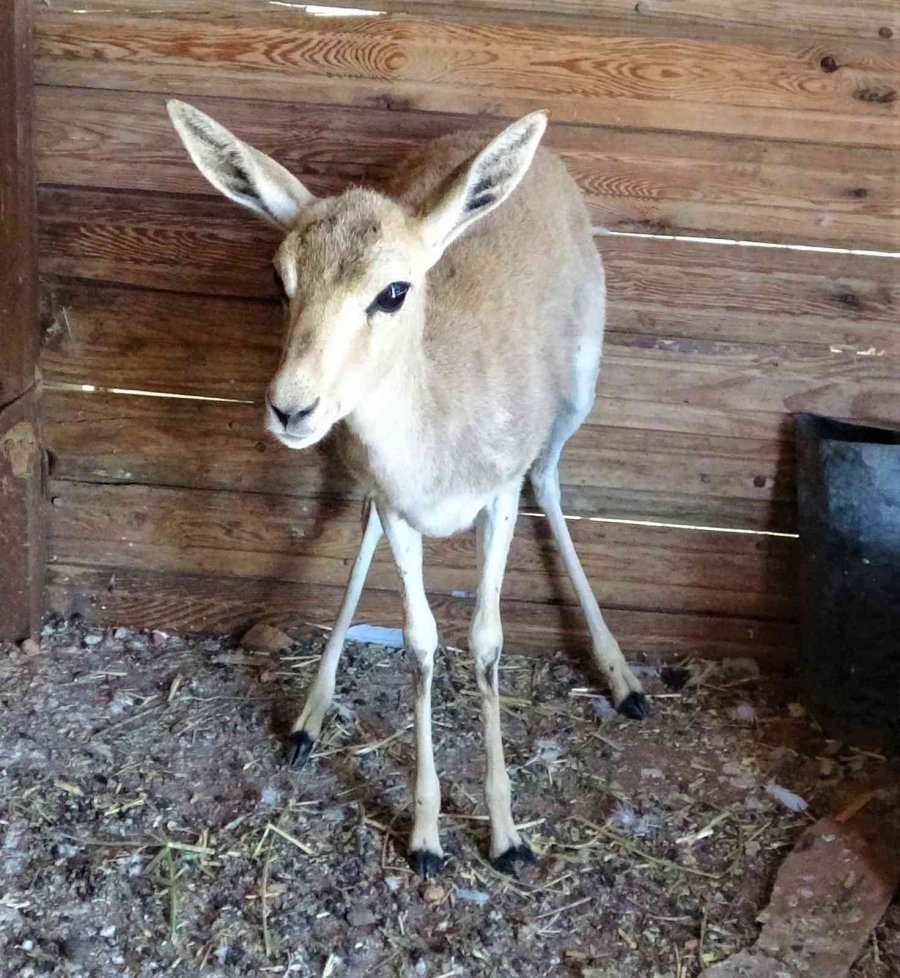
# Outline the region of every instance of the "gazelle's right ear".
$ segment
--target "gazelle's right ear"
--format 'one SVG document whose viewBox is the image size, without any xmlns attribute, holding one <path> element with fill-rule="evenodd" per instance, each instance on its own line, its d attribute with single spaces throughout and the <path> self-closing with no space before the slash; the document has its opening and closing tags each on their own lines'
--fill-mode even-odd
<svg viewBox="0 0 900 978">
<path fill-rule="evenodd" d="M 176 100 L 169 100 L 167 109 L 177 132 L 196 166 L 211 184 L 227 197 L 251 209 L 279 227 L 286 230 L 293 225 L 300 211 L 316 200 L 300 181 L 274 160 L 240 140 L 225 128 L 189 104 Z"/>
</svg>

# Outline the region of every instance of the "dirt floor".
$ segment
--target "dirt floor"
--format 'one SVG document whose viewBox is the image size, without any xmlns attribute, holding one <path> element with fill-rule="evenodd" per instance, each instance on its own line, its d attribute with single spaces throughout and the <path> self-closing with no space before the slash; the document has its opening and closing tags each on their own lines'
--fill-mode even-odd
<svg viewBox="0 0 900 978">
<path fill-rule="evenodd" d="M 323 646 L 322 631 L 307 630 L 282 654 L 253 653 L 232 639 L 195 639 L 59 622 L 46 626 L 39 653 L 0 645 L 0 972 L 4 976 L 296 975 L 305 976 L 574 976 L 578 978 L 691 978 L 708 965 L 753 942 L 776 868 L 806 824 L 849 803 L 873 782 L 882 785 L 869 808 L 897 809 L 899 782 L 889 760 L 824 739 L 779 681 L 759 676 L 750 663 L 645 672 L 654 714 L 641 724 L 614 715 L 584 665 L 566 658 L 504 658 L 505 736 L 517 817 L 540 860 L 515 879 L 497 874 L 484 860 L 487 830 L 481 799 L 482 756 L 478 701 L 468 658 L 455 650 L 440 653 L 434 698 L 436 755 L 444 792 L 443 840 L 449 859 L 439 880 L 413 877 L 404 860 L 413 765 L 411 672 L 401 652 L 379 646 L 349 646 L 342 665 L 335 708 L 309 767 L 296 775 L 284 767 L 284 737 Z M 900 905 L 894 904 L 853 968 L 853 978 L 896 978 L 900 973 Z M 807 812 L 795 813 L 770 793 L 776 783 L 810 802 Z"/>
</svg>

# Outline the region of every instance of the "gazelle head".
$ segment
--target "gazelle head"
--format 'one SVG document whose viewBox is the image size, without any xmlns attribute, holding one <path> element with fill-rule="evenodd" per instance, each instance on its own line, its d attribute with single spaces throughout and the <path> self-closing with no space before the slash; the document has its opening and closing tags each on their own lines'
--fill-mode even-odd
<svg viewBox="0 0 900 978">
<path fill-rule="evenodd" d="M 265 395 L 267 429 L 288 447 L 304 448 L 320 440 L 334 423 L 350 414 L 404 358 L 403 351 L 419 339 L 425 324 L 425 277 L 453 240 L 510 196 L 526 172 L 546 126 L 546 114 L 537 111 L 512 124 L 482 150 L 451 173 L 417 213 L 377 192 L 354 188 L 337 197 L 318 199 L 277 162 L 236 138 L 232 133 L 192 106 L 173 99 L 167 107 L 178 134 L 201 173 L 224 195 L 252 210 L 287 233 L 274 258 L 274 268 L 285 305 L 287 325 L 281 361 Z"/>
</svg>

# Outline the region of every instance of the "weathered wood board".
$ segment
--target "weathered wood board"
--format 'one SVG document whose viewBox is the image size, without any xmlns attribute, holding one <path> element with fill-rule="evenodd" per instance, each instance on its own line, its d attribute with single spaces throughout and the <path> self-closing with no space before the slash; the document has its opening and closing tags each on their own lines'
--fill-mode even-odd
<svg viewBox="0 0 900 978">
<path fill-rule="evenodd" d="M 43 582 L 46 556 L 44 548 L 46 517 L 43 487 L 45 479 L 42 455 L 38 438 L 37 396 L 33 389 L 0 410 L 0 640 L 16 641 L 39 634 L 43 599 Z"/>
<path fill-rule="evenodd" d="M 34 382 L 34 371 L 39 345 L 39 334 L 36 328 L 36 229 L 34 199 L 34 171 L 32 155 L 33 92 L 31 82 L 31 15 L 28 0 L 10 0 L 0 10 L 0 168 L 0 407 L 10 403 L 28 390 Z"/>
<path fill-rule="evenodd" d="M 727 32 L 691 25 L 615 22 L 550 25 L 513 24 L 493 19 L 472 23 L 411 15 L 334 18 L 313 17 L 283 10 L 261 17 L 259 13 L 140 17 L 121 11 L 85 15 L 45 9 L 39 18 L 37 78 L 43 84 L 200 95 L 234 95 L 262 99 L 512 116 L 540 108 L 549 109 L 557 121 L 798 140 L 850 146 L 895 146 L 899 129 L 896 93 L 900 85 L 900 57 L 894 45 L 837 36 L 820 45 L 799 34 L 743 28 Z"/>
<path fill-rule="evenodd" d="M 565 160 L 583 192 L 595 224 L 614 230 L 702 235 L 859 248 L 900 250 L 900 183 L 897 149 L 862 147 L 855 150 L 852 169 L 848 169 L 845 147 L 795 142 L 558 123 L 554 120 L 544 142 Z M 500 129 L 500 120 L 472 115 L 192 96 L 193 103 L 287 166 L 317 194 L 333 194 L 356 182 L 378 187 L 411 148 L 428 139 L 465 128 L 488 137 Z M 160 94 L 42 86 L 37 89 L 36 137 L 38 176 L 42 183 L 122 190 L 144 190 L 213 195 L 215 191 L 197 172 L 174 133 Z"/>
<path fill-rule="evenodd" d="M 39 335 L 37 308 L 37 275 L 34 170 L 31 147 L 33 93 L 31 83 L 31 8 L 27 0 L 12 0 L 0 6 L 0 640 L 17 640 L 32 636 L 39 629 L 42 599 L 44 521 L 42 517 L 42 459 L 38 439 L 38 393 L 35 385 Z"/>
<path fill-rule="evenodd" d="M 490 134 L 507 118 L 541 107 L 552 110 L 547 144 L 562 155 L 582 189 L 596 226 L 650 237 L 597 236 L 611 293 L 605 356 L 596 410 L 563 455 L 564 504 L 568 513 L 640 524 L 572 520 L 573 534 L 609 620 L 629 655 L 749 655 L 782 662 L 794 645 L 794 539 L 690 530 L 687 525 L 788 532 L 795 528 L 791 414 L 802 409 L 877 423 L 900 424 L 900 277 L 896 258 L 668 240 L 665 234 L 900 252 L 900 14 L 885 0 L 731 4 L 609 0 L 336 1 L 391 12 L 381 16 L 319 17 L 255 0 L 161 0 L 146 10 L 128 0 L 38 8 L 36 119 L 43 313 L 44 430 L 53 474 L 49 602 L 102 620 L 206 630 L 235 630 L 261 618 L 283 625 L 333 616 L 358 532 L 358 495 L 328 449 L 291 454 L 261 434 L 260 403 L 278 355 L 281 327 L 268 261 L 279 237 L 215 194 L 190 165 L 163 111 L 167 96 L 186 97 L 292 169 L 318 194 L 337 193 L 352 182 L 382 183 L 407 148 L 459 127 Z M 523 516 L 507 579 L 504 626 L 510 647 L 542 653 L 585 645 L 583 626 L 539 518 Z M 464 644 L 475 573 L 470 539 L 428 545 L 428 582 L 447 640 Z M 383 623 L 399 623 L 395 573 L 384 556 L 376 559 L 360 615 Z"/>
<path fill-rule="evenodd" d="M 451 4 L 443 0 L 332 0 L 325 8 L 419 13 L 479 22 L 487 17 L 502 18 L 518 23 L 578 23 L 577 18 L 589 19 L 595 24 L 611 21 L 634 24 L 636 29 L 654 26 L 660 31 L 710 29 L 727 34 L 749 27 L 773 29 L 781 33 L 788 31 L 852 37 L 887 42 L 900 39 L 900 12 L 891 0 L 856 0 L 851 4 L 838 0 L 794 0 L 788 5 L 772 0 L 749 0 L 740 4 L 732 0 L 642 0 L 637 4 L 630 0 L 452 0 Z M 153 0 L 152 11 L 205 16 L 231 13 L 264 14 L 273 12 L 270 0 Z M 71 6 L 86 12 L 102 14 L 120 11 L 132 14 L 141 12 L 133 0 L 73 0 Z M 65 9 L 65 3 L 55 0 L 54 9 Z"/>
<path fill-rule="evenodd" d="M 359 503 L 338 500 L 273 497 L 255 493 L 215 492 L 147 486 L 113 486 L 55 481 L 51 487 L 52 514 L 51 561 L 122 570 L 130 568 L 165 573 L 250 578 L 330 585 L 344 584 L 361 535 Z M 597 582 L 598 598 L 610 607 L 723 614 L 762 619 L 791 619 L 795 613 L 793 562 L 796 540 L 769 536 L 752 536 L 574 520 L 569 527 L 589 577 Z M 521 517 L 505 577 L 504 595 L 512 600 L 576 604 L 543 518 Z M 448 596 L 458 591 L 474 597 L 477 561 L 473 533 L 426 543 L 426 579 L 431 590 Z M 370 573 L 370 585 L 384 590 L 397 587 L 397 574 L 386 547 L 381 548 Z"/>
<path fill-rule="evenodd" d="M 51 454 L 53 476 L 60 479 L 121 484 L 154 484 L 284 495 L 343 497 L 357 495 L 334 454 L 326 448 L 293 453 L 263 434 L 259 405 L 49 390 L 46 394 L 45 439 Z M 569 514 L 759 529 L 790 530 L 794 525 L 791 477 L 782 477 L 782 470 L 793 465 L 788 446 L 772 440 L 732 438 L 590 425 L 579 430 L 564 453 L 561 469 L 565 509 Z M 534 508 L 527 495 L 523 507 Z"/>
<path fill-rule="evenodd" d="M 48 605 L 63 613 L 79 612 L 90 620 L 105 622 L 129 622 L 135 627 L 157 627 L 200 632 L 240 632 L 258 620 L 286 627 L 302 622 L 330 624 L 342 597 L 340 588 L 264 580 L 163 574 L 131 570 L 94 569 L 57 563 L 49 565 Z M 714 658 L 751 657 L 773 668 L 783 667 L 796 648 L 796 628 L 791 622 L 750 620 L 716 615 L 669 614 L 613 608 L 604 616 L 630 658 L 672 661 L 687 656 Z M 561 651 L 582 657 L 587 681 L 599 681 L 586 661 L 587 638 L 580 615 L 574 608 L 527 602 L 501 602 L 506 647 L 517 652 L 547 657 Z M 433 595 L 430 600 L 445 644 L 466 647 L 473 602 L 466 599 Z M 362 594 L 357 620 L 392 626 L 402 625 L 399 595 L 368 587 Z"/>
</svg>

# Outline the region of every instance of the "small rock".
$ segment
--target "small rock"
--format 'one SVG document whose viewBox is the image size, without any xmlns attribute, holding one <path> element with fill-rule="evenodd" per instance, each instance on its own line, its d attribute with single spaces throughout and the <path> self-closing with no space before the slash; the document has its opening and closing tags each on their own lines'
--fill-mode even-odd
<svg viewBox="0 0 900 978">
<path fill-rule="evenodd" d="M 134 705 L 134 701 L 131 695 L 119 689 L 111 700 L 107 708 L 110 715 L 115 717 L 123 714 Z"/>
<path fill-rule="evenodd" d="M 482 891 L 476 889 L 464 888 L 453 884 L 453 891 L 456 897 L 466 902 L 474 903 L 478 906 L 484 906 L 489 900 L 489 895 Z"/>
<path fill-rule="evenodd" d="M 151 634 L 151 644 L 155 647 L 160 647 L 166 644 L 170 636 L 165 632 L 161 630 L 153 630 Z"/>
<path fill-rule="evenodd" d="M 804 811 L 808 808 L 808 804 L 802 797 L 791 791 L 775 783 L 770 781 L 766 786 L 767 793 L 780 802 L 791 811 L 799 813 Z"/>
<path fill-rule="evenodd" d="M 598 696 L 589 700 L 589 709 L 594 713 L 596 717 L 602 720 L 608 719 L 617 716 L 617 711 L 607 697 L 603 696 Z"/>
<path fill-rule="evenodd" d="M 261 792 L 260 801 L 260 806 L 267 808 L 274 807 L 279 801 L 281 797 L 281 792 L 276 788 L 272 786 L 265 786 Z"/>
<path fill-rule="evenodd" d="M 425 887 L 423 896 L 426 902 L 435 904 L 445 900 L 446 892 L 442 886 L 437 884 L 430 884 Z"/>
<path fill-rule="evenodd" d="M 243 653 L 237 652 L 225 652 L 211 657 L 211 662 L 218 665 L 241 665 L 247 663 L 248 659 Z"/>
<path fill-rule="evenodd" d="M 369 909 L 360 907 L 354 907 L 347 913 L 347 921 L 351 927 L 360 927 L 367 926 L 377 923 L 377 918 Z"/>
<path fill-rule="evenodd" d="M 100 936 L 104 938 L 110 938 L 114 936 L 116 932 L 116 925 L 107 925 L 100 930 Z"/>
<path fill-rule="evenodd" d="M 27 638 L 20 643 L 19 647 L 22 653 L 27 657 L 32 657 L 40 654 L 40 647 L 34 639 L 30 638 Z"/>
<path fill-rule="evenodd" d="M 83 644 L 88 647 L 93 647 L 98 645 L 103 641 L 104 635 L 101 633 L 88 633 L 83 638 Z"/>
<path fill-rule="evenodd" d="M 733 709 L 732 714 L 732 719 L 745 723 L 753 723 L 756 719 L 756 712 L 754 707 L 748 703 L 742 703 Z"/>
<path fill-rule="evenodd" d="M 290 647 L 292 643 L 291 638 L 281 630 L 264 623 L 257 623 L 244 634 L 241 641 L 244 647 L 255 651 L 272 652 L 279 652 Z"/>
<path fill-rule="evenodd" d="M 118 641 L 122 641 L 130 637 L 130 630 L 122 626 L 118 626 L 115 630 L 113 634 L 113 638 Z"/>
</svg>

